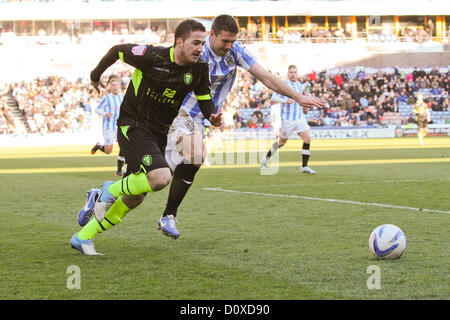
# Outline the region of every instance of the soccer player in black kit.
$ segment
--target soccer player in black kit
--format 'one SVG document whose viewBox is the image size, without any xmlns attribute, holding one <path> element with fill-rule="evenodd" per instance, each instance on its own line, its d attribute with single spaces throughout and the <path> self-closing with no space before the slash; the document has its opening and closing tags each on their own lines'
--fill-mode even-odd
<svg viewBox="0 0 450 320">
<path fill-rule="evenodd" d="M 167 134 L 172 121 L 176 117 L 184 99 L 189 92 L 193 91 L 199 102 L 202 113 L 214 125 L 219 126 L 223 125 L 221 113 L 213 114 L 215 108 L 211 98 L 208 66 L 200 57 L 206 37 L 205 27 L 200 23 L 192 19 L 186 19 L 176 27 L 174 45 L 170 47 L 125 44 L 112 47 L 91 73 L 91 84 L 98 90 L 99 78 L 105 70 L 119 59 L 136 68 L 134 72 L 120 109 L 120 114 L 117 121 L 118 129 L 118 142 L 128 165 L 124 178 L 116 182 L 110 181 L 104 182 L 96 199 L 88 199 L 80 214 L 90 215 L 95 214 L 95 219 L 91 219 L 81 230 L 72 237 L 70 245 L 85 255 L 97 255 L 92 239 L 97 233 L 105 231 L 120 222 L 127 213 L 143 202 L 147 193 L 161 190 L 170 183 L 171 173 L 164 154 L 167 141 Z M 170 235 L 173 229 L 176 230 L 176 221 L 173 217 L 161 217 L 157 226 L 165 235 Z"/>
</svg>

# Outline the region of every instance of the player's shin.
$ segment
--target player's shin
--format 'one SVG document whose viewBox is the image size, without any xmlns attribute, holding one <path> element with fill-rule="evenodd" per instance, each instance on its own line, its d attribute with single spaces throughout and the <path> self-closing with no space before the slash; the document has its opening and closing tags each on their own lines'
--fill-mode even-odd
<svg viewBox="0 0 450 320">
<path fill-rule="evenodd" d="M 123 156 L 119 155 L 117 158 L 117 173 L 122 172 L 122 169 L 125 162 L 125 158 Z"/>
<path fill-rule="evenodd" d="M 310 149 L 310 144 L 304 143 L 302 149 L 302 166 L 304 167 L 308 166 L 308 164 L 309 158 L 311 154 Z"/>
<path fill-rule="evenodd" d="M 200 167 L 192 164 L 180 163 L 175 169 L 169 192 L 168 200 L 166 206 L 163 216 L 171 215 L 176 216 L 178 208 L 192 184 L 194 180 L 194 178 Z"/>
<path fill-rule="evenodd" d="M 267 152 L 266 157 L 268 159 L 279 149 L 279 145 L 278 141 L 275 141 L 272 145 L 269 151 Z"/>
<path fill-rule="evenodd" d="M 93 239 L 96 234 L 107 230 L 121 222 L 122 219 L 131 209 L 127 207 L 120 197 L 115 202 L 108 210 L 103 220 L 99 223 L 96 219 L 92 219 L 78 234 L 78 237 L 82 240 Z"/>
</svg>

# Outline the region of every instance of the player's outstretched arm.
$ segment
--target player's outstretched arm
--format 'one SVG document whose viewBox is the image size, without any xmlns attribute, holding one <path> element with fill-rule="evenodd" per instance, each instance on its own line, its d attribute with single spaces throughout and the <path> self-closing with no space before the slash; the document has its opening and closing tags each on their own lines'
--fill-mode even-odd
<svg viewBox="0 0 450 320">
<path fill-rule="evenodd" d="M 98 92 L 99 92 L 99 86 L 100 78 L 104 71 L 117 61 L 119 58 L 120 45 L 116 45 L 111 48 L 102 58 L 99 62 L 97 66 L 90 72 L 91 83 Z"/>
<path fill-rule="evenodd" d="M 296 101 L 303 107 L 306 108 L 317 107 L 321 108 L 326 105 L 326 101 L 321 98 L 313 97 L 302 95 L 296 92 L 286 84 L 279 78 L 269 72 L 262 67 L 259 63 L 255 62 L 253 66 L 248 70 L 254 77 L 260 81 L 267 87 L 273 91 L 279 94 L 290 98 Z"/>
<path fill-rule="evenodd" d="M 147 64 L 149 57 L 148 53 L 151 51 L 151 47 L 147 46 L 131 44 L 120 44 L 112 47 L 102 58 L 99 62 L 97 66 L 90 72 L 91 83 L 95 89 L 99 92 L 99 86 L 100 78 L 103 73 L 107 69 L 119 59 L 128 64 L 136 68 L 141 69 Z"/>
</svg>

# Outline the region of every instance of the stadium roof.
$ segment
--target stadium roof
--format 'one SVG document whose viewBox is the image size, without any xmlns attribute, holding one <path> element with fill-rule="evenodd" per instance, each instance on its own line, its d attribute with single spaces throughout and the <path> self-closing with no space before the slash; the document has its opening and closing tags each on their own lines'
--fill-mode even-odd
<svg viewBox="0 0 450 320">
<path fill-rule="evenodd" d="M 198 17 L 210 17 L 225 13 L 235 16 L 366 16 L 389 15 L 450 15 L 450 8 L 448 0 L 372 1 L 365 0 L 319 1 L 291 1 L 286 1 L 118 1 L 112 2 L 108 1 L 86 2 L 70 1 L 42 3 L 36 2 L 14 2 L 0 3 L 0 20 L 7 21 L 16 20 L 87 20 L 96 19 L 100 20 L 119 19 L 148 19 Z"/>
</svg>

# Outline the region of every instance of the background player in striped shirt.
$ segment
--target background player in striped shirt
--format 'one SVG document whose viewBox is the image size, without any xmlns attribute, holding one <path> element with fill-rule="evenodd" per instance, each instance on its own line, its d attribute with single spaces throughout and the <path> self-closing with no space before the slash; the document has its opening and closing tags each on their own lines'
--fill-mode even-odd
<svg viewBox="0 0 450 320">
<path fill-rule="evenodd" d="M 119 116 L 120 107 L 124 96 L 121 92 L 121 80 L 115 76 L 111 76 L 108 82 L 110 92 L 104 96 L 95 110 L 95 112 L 103 117 L 102 123 L 104 144 L 98 142 L 91 150 L 91 154 L 94 155 L 98 149 L 99 150 L 109 155 L 113 150 L 114 143 L 117 141 L 117 119 Z M 125 160 L 121 153 L 119 153 L 118 158 L 116 176 L 122 176 L 122 168 Z"/>
<path fill-rule="evenodd" d="M 288 97 L 283 96 L 275 92 L 272 96 L 271 100 L 274 102 L 281 103 L 280 115 L 281 119 L 281 125 L 278 139 L 273 144 L 271 148 L 262 160 L 261 165 L 261 169 L 266 169 L 267 163 L 271 157 L 277 150 L 285 145 L 292 133 L 298 134 L 303 141 L 302 152 L 302 163 L 301 172 L 309 174 L 315 174 L 317 171 L 312 170 L 308 165 L 310 154 L 310 128 L 308 124 L 302 107 L 299 103 Z M 285 80 L 285 83 L 298 93 L 303 94 L 305 85 L 298 81 L 298 76 L 297 67 L 291 64 L 288 68 L 288 79 Z"/>
<path fill-rule="evenodd" d="M 235 81 L 238 67 L 248 71 L 257 79 L 270 89 L 283 95 L 291 98 L 307 107 L 317 106 L 322 107 L 326 104 L 322 99 L 304 96 L 298 93 L 288 86 L 280 79 L 269 72 L 261 66 L 242 44 L 236 41 L 239 28 L 234 17 L 225 14 L 218 16 L 214 19 L 210 33 L 206 40 L 205 46 L 201 56 L 208 64 L 211 82 L 211 93 L 217 112 L 221 109 Z M 169 131 L 166 153 L 166 159 L 174 173 L 170 189 L 166 208 L 163 214 L 176 216 L 178 208 L 191 185 L 206 156 L 206 149 L 202 140 L 202 135 L 206 121 L 201 113 L 195 96 L 191 93 L 184 101 L 182 106 Z"/>
</svg>

